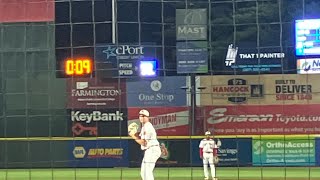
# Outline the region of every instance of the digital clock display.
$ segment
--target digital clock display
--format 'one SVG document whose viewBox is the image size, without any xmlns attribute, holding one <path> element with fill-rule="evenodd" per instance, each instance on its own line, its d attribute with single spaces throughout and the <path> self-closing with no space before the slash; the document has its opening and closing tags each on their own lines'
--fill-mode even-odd
<svg viewBox="0 0 320 180">
<path fill-rule="evenodd" d="M 64 73 L 69 76 L 77 76 L 88 75 L 92 73 L 93 69 L 93 61 L 89 59 L 66 59 L 64 63 Z"/>
</svg>

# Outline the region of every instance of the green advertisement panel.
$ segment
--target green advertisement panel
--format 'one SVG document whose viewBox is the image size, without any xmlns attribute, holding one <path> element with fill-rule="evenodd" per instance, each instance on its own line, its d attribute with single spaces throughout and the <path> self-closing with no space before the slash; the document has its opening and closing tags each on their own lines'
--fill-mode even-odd
<svg viewBox="0 0 320 180">
<path fill-rule="evenodd" d="M 275 139 L 253 139 L 252 150 L 252 157 L 254 166 L 302 166 L 315 165 L 315 142 L 314 138 L 301 138 L 279 139 L 273 138 Z"/>
</svg>

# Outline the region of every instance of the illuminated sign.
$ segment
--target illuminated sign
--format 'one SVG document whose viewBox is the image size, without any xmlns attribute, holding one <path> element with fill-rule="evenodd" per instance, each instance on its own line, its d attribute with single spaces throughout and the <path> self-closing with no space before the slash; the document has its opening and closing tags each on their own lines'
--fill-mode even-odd
<svg viewBox="0 0 320 180">
<path fill-rule="evenodd" d="M 152 59 L 157 59 L 156 48 L 149 45 L 139 45 L 141 46 L 126 44 L 121 45 L 107 44 L 99 44 L 95 49 L 95 72 L 99 72 L 100 68 L 101 69 L 107 70 L 109 74 L 105 73 L 104 77 L 126 77 L 141 76 L 140 65 L 140 61 L 144 61 Z M 143 70 L 143 74 L 147 73 L 147 75 L 154 72 L 147 71 L 147 72 Z M 148 66 L 151 64 L 147 65 Z"/>
<path fill-rule="evenodd" d="M 87 75 L 92 73 L 93 67 L 93 62 L 89 59 L 67 59 L 65 62 L 64 70 L 65 74 L 70 76 L 73 75 Z"/>
<path fill-rule="evenodd" d="M 139 68 L 140 72 L 140 76 L 145 77 L 153 77 L 157 75 L 157 60 L 153 59 L 155 60 L 142 60 L 141 59 Z"/>
<path fill-rule="evenodd" d="M 284 72 L 287 73 L 291 72 L 294 67 L 296 66 L 291 63 L 288 63 L 288 59 L 292 58 L 293 54 L 288 51 L 289 50 L 284 50 L 278 47 L 258 48 L 254 43 L 248 42 L 240 42 L 236 45 L 230 44 L 225 48 L 225 52 L 218 53 L 216 57 L 217 58 L 225 59 L 223 62 L 219 62 L 213 66 L 213 71 L 219 74 L 280 74 Z"/>
<path fill-rule="evenodd" d="M 296 20 L 295 27 L 296 50 L 296 55 L 298 56 L 311 55 L 320 55 L 320 19 L 306 19 L 304 20 Z"/>
</svg>

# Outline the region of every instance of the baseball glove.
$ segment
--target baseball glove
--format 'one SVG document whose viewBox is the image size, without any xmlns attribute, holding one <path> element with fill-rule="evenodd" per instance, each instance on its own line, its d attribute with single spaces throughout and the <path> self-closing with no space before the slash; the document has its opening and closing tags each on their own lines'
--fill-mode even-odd
<svg viewBox="0 0 320 180">
<path fill-rule="evenodd" d="M 128 129 L 128 133 L 131 134 L 136 134 L 138 130 L 139 127 L 137 123 L 133 122 L 134 123 L 129 124 Z"/>
<path fill-rule="evenodd" d="M 213 162 L 214 164 L 218 164 L 219 162 L 219 157 L 217 155 L 213 157 Z"/>
</svg>

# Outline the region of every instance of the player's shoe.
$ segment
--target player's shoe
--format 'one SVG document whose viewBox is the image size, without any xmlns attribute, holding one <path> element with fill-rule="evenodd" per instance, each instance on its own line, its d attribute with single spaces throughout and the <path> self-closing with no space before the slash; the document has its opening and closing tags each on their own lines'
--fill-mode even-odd
<svg viewBox="0 0 320 180">
<path fill-rule="evenodd" d="M 218 180 L 218 178 L 212 178 L 212 180 Z"/>
<path fill-rule="evenodd" d="M 204 178 L 204 180 L 209 180 L 209 178 Z"/>
</svg>

